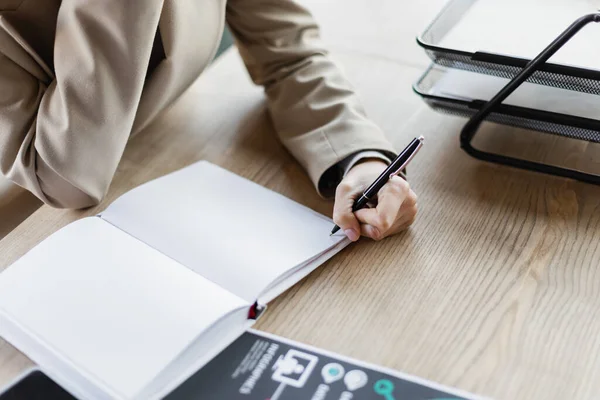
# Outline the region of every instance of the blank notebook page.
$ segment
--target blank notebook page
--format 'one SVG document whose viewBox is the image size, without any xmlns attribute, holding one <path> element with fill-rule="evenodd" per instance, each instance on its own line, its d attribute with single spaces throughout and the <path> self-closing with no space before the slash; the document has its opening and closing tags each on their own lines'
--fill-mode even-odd
<svg viewBox="0 0 600 400">
<path fill-rule="evenodd" d="M 118 199 L 102 214 L 103 218 L 239 296 L 250 302 L 255 301 L 262 290 L 278 277 L 290 269 L 320 254 L 344 240 L 344 235 L 329 237 L 333 224 L 331 220 L 274 192 L 207 162 L 199 162 L 181 170 L 136 188 Z"/>
<path fill-rule="evenodd" d="M 440 42 L 441 47 L 472 52 L 480 51 L 530 59 L 534 58 L 577 19 L 587 14 L 598 13 L 600 8 L 600 0 L 476 0 L 463 17 Z M 600 43 L 600 23 L 590 23 L 574 37 L 557 53 L 551 58 L 549 62 L 580 67 L 588 69 L 600 70 L 600 56 L 598 52 L 598 43 Z"/>
<path fill-rule="evenodd" d="M 80 371 L 95 378 L 125 398 L 131 398 L 150 381 L 207 327 L 227 312 L 245 306 L 243 301 L 98 218 L 87 218 L 67 226 L 40 244 L 0 275 L 0 310 L 41 339 L 48 347 L 70 361 Z"/>
</svg>

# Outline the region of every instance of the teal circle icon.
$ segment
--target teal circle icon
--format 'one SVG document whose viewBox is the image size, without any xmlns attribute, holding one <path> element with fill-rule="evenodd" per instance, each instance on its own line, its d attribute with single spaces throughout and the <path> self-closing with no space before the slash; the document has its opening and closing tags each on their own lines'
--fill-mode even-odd
<svg viewBox="0 0 600 400">
<path fill-rule="evenodd" d="M 375 383 L 373 388 L 376 394 L 383 396 L 386 400 L 389 399 L 393 399 L 392 395 L 394 390 L 394 384 L 389 380 L 385 379 L 381 379 L 376 382 Z"/>
</svg>

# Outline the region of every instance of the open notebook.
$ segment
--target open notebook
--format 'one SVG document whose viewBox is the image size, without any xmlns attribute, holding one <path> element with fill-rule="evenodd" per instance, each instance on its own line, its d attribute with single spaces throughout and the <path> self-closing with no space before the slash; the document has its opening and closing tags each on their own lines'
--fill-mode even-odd
<svg viewBox="0 0 600 400">
<path fill-rule="evenodd" d="M 297 282 L 349 243 L 343 235 L 330 237 L 331 220 L 282 196 L 206 162 L 201 162 L 136 188 L 119 198 L 101 215 L 80 220 L 55 233 L 33 249 L 0 275 L 0 335 L 40 365 L 46 372 L 77 397 L 88 399 L 147 399 L 163 397 L 237 338 L 251 325 L 267 303 Z"/>
</svg>

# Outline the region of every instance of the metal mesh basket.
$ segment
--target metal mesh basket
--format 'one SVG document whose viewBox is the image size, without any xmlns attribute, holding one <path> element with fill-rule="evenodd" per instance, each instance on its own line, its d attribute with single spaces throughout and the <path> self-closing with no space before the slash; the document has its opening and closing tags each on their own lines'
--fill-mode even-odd
<svg viewBox="0 0 600 400">
<path fill-rule="evenodd" d="M 509 105 L 501 105 L 485 119 L 489 121 L 506 125 L 539 131 L 586 141 L 600 143 L 600 121 L 556 113 Z M 420 95 L 431 108 L 437 111 L 465 117 L 472 117 L 482 106 L 486 102 L 482 99 L 461 99 L 441 96 L 432 94 L 432 90 L 448 69 L 433 64 L 415 84 L 413 88 L 416 93 Z"/>
<path fill-rule="evenodd" d="M 531 60 L 479 52 L 473 53 L 440 47 L 439 44 L 443 38 L 477 0 L 451 0 L 432 23 L 418 39 L 419 45 L 424 48 L 427 54 L 434 63 L 447 67 L 459 69 L 511 79 L 515 77 L 525 66 Z M 600 71 L 589 70 L 575 67 L 546 63 L 527 80 L 528 82 L 575 91 L 600 95 Z"/>
</svg>

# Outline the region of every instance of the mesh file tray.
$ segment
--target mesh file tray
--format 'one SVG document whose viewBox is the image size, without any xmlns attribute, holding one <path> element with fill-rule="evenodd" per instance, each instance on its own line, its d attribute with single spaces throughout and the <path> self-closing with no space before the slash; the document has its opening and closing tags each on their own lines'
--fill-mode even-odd
<svg viewBox="0 0 600 400">
<path fill-rule="evenodd" d="M 463 49 L 443 47 L 443 40 L 449 33 L 465 16 L 465 15 L 479 0 L 450 0 L 442 11 L 423 33 L 418 37 L 417 42 L 425 51 L 432 61 L 439 65 L 507 78 L 513 78 L 518 75 L 531 59 L 515 57 L 501 54 L 496 54 L 484 51 L 467 51 Z M 554 87 L 600 95 L 600 55 L 596 47 L 588 50 L 598 54 L 598 67 L 594 69 L 559 64 L 547 63 L 541 66 L 526 81 Z M 536 19 L 531 21 L 531 29 L 536 30 Z M 510 21 L 506 21 L 506 28 L 508 32 L 511 28 Z M 545 18 L 541 11 L 540 19 Z M 519 9 L 513 12 L 518 13 Z M 562 28 L 567 28 L 567 24 Z"/>
<path fill-rule="evenodd" d="M 588 36 L 580 34 L 583 28 L 600 22 L 600 13 L 588 11 L 589 3 L 570 3 L 567 9 L 563 3 L 551 10 L 557 3 L 549 3 L 542 0 L 451 0 L 418 40 L 434 63 L 413 88 L 434 109 L 470 117 L 459 135 L 461 148 L 475 158 L 523 169 L 575 179 L 600 185 L 600 175 L 580 171 L 507 156 L 475 148 L 472 143 L 481 123 L 485 120 L 549 133 L 590 142 L 600 142 L 600 106 L 597 101 L 600 94 L 600 58 L 597 51 L 600 31 L 588 31 Z M 454 85 L 453 91 L 444 92 L 437 87 L 449 71 L 460 71 L 470 76 L 461 81 L 475 93 L 481 94 L 480 87 L 471 83 L 480 75 L 506 80 L 492 92 L 480 97 L 461 94 L 461 87 Z M 540 96 L 530 96 L 529 102 L 519 103 L 510 100 L 519 97 L 523 90 L 540 91 L 541 87 L 546 92 Z M 575 94 L 586 99 L 570 109 L 561 105 L 568 105 Z M 501 54 L 471 50 L 485 47 L 505 51 Z M 579 106 L 588 104 L 596 106 L 582 115 Z M 508 56 L 507 54 L 527 54 L 531 59 Z M 566 30 L 556 33 L 557 25 L 564 23 Z M 559 60 L 562 64 L 550 63 L 549 60 Z M 536 99 L 546 104 L 536 105 Z M 545 100 L 556 98 L 552 104 Z M 576 66 L 566 65 L 572 61 Z"/>
<path fill-rule="evenodd" d="M 499 104 L 485 119 L 497 123 L 539 131 L 591 142 L 600 143 L 600 120 L 565 114 L 556 112 L 539 110 L 534 108 L 508 104 Z M 433 110 L 470 118 L 488 102 L 490 98 L 471 98 L 464 95 L 457 95 L 441 92 L 439 88 L 452 70 L 443 66 L 432 64 L 417 82 L 413 85 L 413 89 Z M 598 104 L 598 114 L 600 117 L 600 94 L 594 104 Z M 587 95 L 584 100 L 588 101 L 591 96 Z M 558 100 L 561 93 L 556 94 Z M 551 92 L 552 88 L 546 92 Z"/>
<path fill-rule="evenodd" d="M 478 116 L 491 102 L 481 99 L 473 99 L 462 96 L 453 96 L 442 93 L 438 90 L 438 86 L 452 69 L 433 64 L 413 86 L 414 91 L 423 98 L 428 105 L 435 110 L 455 115 L 470 117 L 469 121 L 462 130 L 460 139 L 462 149 L 472 156 L 482 160 L 510 166 L 522 169 L 564 177 L 595 184 L 600 184 L 600 176 L 593 173 L 516 158 L 480 150 L 472 146 L 471 142 L 480 122 Z M 512 104 L 496 104 L 491 111 L 486 112 L 485 120 L 501 124 L 535 130 L 589 142 L 600 143 L 600 121 L 594 119 L 525 107 Z"/>
</svg>

